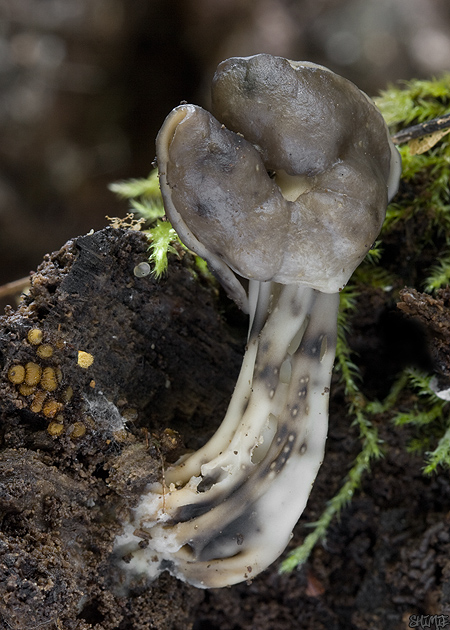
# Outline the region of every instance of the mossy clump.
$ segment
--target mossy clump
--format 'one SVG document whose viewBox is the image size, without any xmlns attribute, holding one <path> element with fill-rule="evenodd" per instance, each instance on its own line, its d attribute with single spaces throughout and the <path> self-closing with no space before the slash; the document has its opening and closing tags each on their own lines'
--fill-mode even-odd
<svg viewBox="0 0 450 630">
<path fill-rule="evenodd" d="M 450 200 L 449 191 L 450 135 L 445 135 L 427 151 L 418 155 L 409 142 L 398 147 L 402 157 L 402 185 L 396 198 L 389 207 L 380 240 L 389 244 L 392 240 L 392 235 L 404 234 L 410 241 L 407 252 L 409 273 L 402 273 L 403 283 L 428 291 L 433 291 L 447 284 L 450 278 Z M 394 133 L 403 128 L 444 116 L 450 109 L 450 73 L 433 81 L 413 80 L 397 88 L 392 87 L 382 93 L 376 102 Z M 405 264 L 400 268 L 405 272 Z"/>
</svg>

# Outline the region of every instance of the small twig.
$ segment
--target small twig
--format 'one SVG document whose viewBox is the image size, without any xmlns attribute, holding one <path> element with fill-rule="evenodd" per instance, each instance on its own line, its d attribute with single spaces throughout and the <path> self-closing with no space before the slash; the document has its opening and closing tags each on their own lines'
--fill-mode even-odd
<svg viewBox="0 0 450 630">
<path fill-rule="evenodd" d="M 446 115 L 409 127 L 399 131 L 391 137 L 393 144 L 401 144 L 445 129 L 450 128 L 450 114 L 446 114 Z"/>
<path fill-rule="evenodd" d="M 52 618 L 48 620 L 40 622 L 35 625 L 21 630 L 35 630 L 51 623 L 54 623 L 57 630 L 62 630 L 62 628 L 59 621 L 59 618 Z M 15 628 L 8 622 L 3 614 L 1 616 L 4 623 L 12 630 L 19 630 L 19 628 Z"/>
<path fill-rule="evenodd" d="M 157 436 L 154 434 L 152 434 L 151 444 L 153 445 L 160 459 L 161 465 L 161 477 L 162 487 L 163 509 L 164 513 L 166 509 L 166 504 L 165 500 L 167 489 L 166 481 L 165 476 L 165 463 L 164 459 Z M 146 447 L 148 450 L 150 442 L 148 435 L 148 431 L 149 430 L 145 429 Z"/>
<path fill-rule="evenodd" d="M 0 298 L 2 298 L 17 294 L 22 292 L 28 288 L 30 284 L 30 277 L 26 277 L 15 281 L 7 283 L 1 286 L 0 287 Z"/>
</svg>

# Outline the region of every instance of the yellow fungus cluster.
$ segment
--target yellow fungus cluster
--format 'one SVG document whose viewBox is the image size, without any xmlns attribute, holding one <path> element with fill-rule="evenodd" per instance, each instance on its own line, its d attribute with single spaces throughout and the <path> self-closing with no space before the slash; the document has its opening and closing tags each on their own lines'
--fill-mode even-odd
<svg viewBox="0 0 450 630">
<path fill-rule="evenodd" d="M 56 437 L 62 434 L 64 430 L 64 426 L 62 422 L 55 421 L 51 421 L 47 427 L 47 431 L 51 436 Z"/>
<path fill-rule="evenodd" d="M 25 366 L 25 376 L 24 381 L 27 386 L 32 387 L 37 386 L 41 379 L 42 373 L 42 368 L 37 364 L 33 362 L 28 362 Z"/>
<path fill-rule="evenodd" d="M 14 365 L 9 369 L 8 374 L 8 378 L 12 384 L 19 384 L 23 383 L 25 376 L 25 369 L 23 365 Z"/>
<path fill-rule="evenodd" d="M 25 400 L 25 404 L 33 413 L 42 415 L 51 421 L 47 428 L 48 433 L 53 436 L 59 436 L 64 430 L 64 418 L 61 412 L 65 404 L 69 402 L 73 395 L 73 389 L 69 386 L 58 395 L 59 401 L 52 396 L 62 385 L 63 377 L 61 369 L 55 365 L 46 365 L 45 363 L 53 357 L 54 347 L 48 343 L 44 343 L 44 332 L 37 328 L 31 328 L 27 334 L 27 341 L 35 349 L 36 361 L 29 361 L 25 364 L 15 364 L 10 367 L 7 374 L 9 382 L 16 386 L 17 391 Z M 44 365 L 37 361 L 44 361 Z"/>
<path fill-rule="evenodd" d="M 7 372 L 7 378 L 22 398 L 22 403 L 32 412 L 50 420 L 46 431 L 53 437 L 57 437 L 66 432 L 73 440 L 85 436 L 88 427 L 82 422 L 75 422 L 66 429 L 62 412 L 66 404 L 70 402 L 74 393 L 73 388 L 69 385 L 63 389 L 63 377 L 61 369 L 55 364 L 50 362 L 54 356 L 54 352 L 64 348 L 66 342 L 59 340 L 52 340 L 52 344 L 44 341 L 44 332 L 37 328 L 33 328 L 28 331 L 26 339 L 29 345 L 34 351 L 36 357 L 33 361 L 31 356 L 29 361 L 12 365 Z M 94 356 L 87 352 L 79 350 L 77 354 L 77 365 L 85 370 L 94 363 Z M 90 387 L 95 389 L 95 380 L 91 378 Z"/>
<path fill-rule="evenodd" d="M 40 384 L 43 389 L 48 392 L 52 392 L 57 389 L 58 385 L 57 375 L 53 367 L 45 367 L 40 380 Z"/>
<path fill-rule="evenodd" d="M 27 402 L 30 409 L 33 413 L 41 413 L 48 418 L 52 418 L 63 408 L 63 404 L 48 396 L 50 393 L 56 391 L 62 381 L 62 371 L 58 368 L 48 366 L 44 368 L 37 363 L 30 361 L 24 365 L 18 364 L 11 367 L 8 372 L 8 378 L 10 382 L 17 386 L 17 390 L 20 395 L 28 399 Z"/>
<path fill-rule="evenodd" d="M 29 343 L 33 345 L 38 345 L 42 343 L 43 337 L 43 332 L 39 329 L 34 328 L 29 330 L 27 336 Z"/>
<path fill-rule="evenodd" d="M 52 357 L 53 353 L 53 348 L 51 345 L 47 344 L 42 344 L 37 348 L 36 353 L 41 359 L 47 359 Z"/>
<path fill-rule="evenodd" d="M 75 422 L 71 428 L 72 429 L 70 434 L 72 438 L 79 438 L 84 436 L 86 432 L 86 426 L 84 423 L 80 422 Z"/>
</svg>

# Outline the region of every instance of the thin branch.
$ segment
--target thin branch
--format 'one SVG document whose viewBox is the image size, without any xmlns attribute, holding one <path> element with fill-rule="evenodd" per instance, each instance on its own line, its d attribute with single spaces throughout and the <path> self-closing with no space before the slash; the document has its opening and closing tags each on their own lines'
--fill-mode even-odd
<svg viewBox="0 0 450 630">
<path fill-rule="evenodd" d="M 450 114 L 446 114 L 446 115 L 409 127 L 399 131 L 391 137 L 394 144 L 400 144 L 408 142 L 411 140 L 415 139 L 446 129 L 450 128 Z"/>
<path fill-rule="evenodd" d="M 25 277 L 12 282 L 7 283 L 1 286 L 0 287 L 0 298 L 8 297 L 9 296 L 18 294 L 24 291 L 29 287 L 30 283 L 30 277 Z"/>
</svg>

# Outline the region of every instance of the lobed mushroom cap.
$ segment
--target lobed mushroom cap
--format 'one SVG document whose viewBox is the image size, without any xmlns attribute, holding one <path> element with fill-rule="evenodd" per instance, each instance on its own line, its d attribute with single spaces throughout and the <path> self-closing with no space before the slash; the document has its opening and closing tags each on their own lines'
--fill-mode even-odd
<svg viewBox="0 0 450 630">
<path fill-rule="evenodd" d="M 183 242 L 208 261 L 234 299 L 245 307 L 245 293 L 232 272 L 244 277 L 261 281 L 271 280 L 285 284 L 300 283 L 328 293 L 339 291 L 368 251 L 380 231 L 389 197 L 395 192 L 400 172 L 398 154 L 392 144 L 384 120 L 370 99 L 353 84 L 322 66 L 262 54 L 251 57 L 228 59 L 218 66 L 212 85 L 212 114 L 194 105 L 179 106 L 168 116 L 157 138 L 157 157 L 166 212 Z"/>
</svg>

